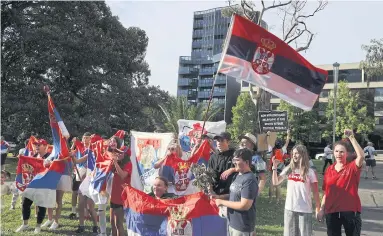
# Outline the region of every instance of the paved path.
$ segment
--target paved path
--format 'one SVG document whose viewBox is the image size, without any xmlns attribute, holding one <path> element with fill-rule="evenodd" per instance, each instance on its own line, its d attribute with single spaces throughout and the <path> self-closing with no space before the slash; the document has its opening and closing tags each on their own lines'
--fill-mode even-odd
<svg viewBox="0 0 383 236">
<path fill-rule="evenodd" d="M 378 180 L 371 180 L 371 172 L 369 172 L 369 179 L 361 178 L 359 188 L 359 195 L 361 199 L 362 205 L 362 236 L 383 236 L 383 161 L 378 161 L 376 166 L 374 170 Z M 325 222 L 315 228 L 315 236 L 327 236 Z M 342 235 L 345 235 L 344 231 Z"/>
</svg>

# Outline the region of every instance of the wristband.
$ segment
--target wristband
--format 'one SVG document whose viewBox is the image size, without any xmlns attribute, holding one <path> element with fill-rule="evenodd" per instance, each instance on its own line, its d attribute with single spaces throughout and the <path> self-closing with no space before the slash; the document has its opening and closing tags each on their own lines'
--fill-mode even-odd
<svg viewBox="0 0 383 236">
<path fill-rule="evenodd" d="M 277 170 L 277 168 L 273 167 L 272 170 Z"/>
</svg>

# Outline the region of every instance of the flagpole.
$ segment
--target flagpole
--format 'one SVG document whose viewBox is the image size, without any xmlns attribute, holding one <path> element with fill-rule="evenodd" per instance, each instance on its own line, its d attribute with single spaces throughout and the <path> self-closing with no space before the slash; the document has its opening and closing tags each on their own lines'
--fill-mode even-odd
<svg viewBox="0 0 383 236">
<path fill-rule="evenodd" d="M 72 157 L 70 153 L 71 160 L 73 163 L 74 168 L 76 172 L 79 177 L 80 181 L 81 179 L 81 177 L 78 170 L 73 156 Z M 48 97 L 49 101 L 51 99 L 50 94 L 50 89 L 46 84 L 43 88 L 43 89 L 46 93 Z M 49 107 L 49 103 L 48 101 L 48 105 Z"/>
<path fill-rule="evenodd" d="M 202 135 L 204 130 L 211 104 L 213 96 L 216 80 L 217 77 L 220 69 L 222 65 L 222 60 L 224 57 L 224 53 L 225 55 L 228 47 L 229 35 L 231 35 L 231 34 L 233 27 L 234 18 L 235 14 L 233 14 L 232 17 L 230 24 L 230 28 L 227 33 L 227 35 L 225 39 L 224 48 L 221 54 L 221 57 L 220 62 L 218 66 L 216 74 L 214 75 L 214 79 L 211 91 L 210 90 L 210 95 L 209 99 L 208 104 L 204 118 L 202 129 L 202 131 L 200 139 L 202 140 Z M 227 79 L 226 82 L 227 84 Z M 227 86 L 226 87 L 227 89 Z"/>
</svg>

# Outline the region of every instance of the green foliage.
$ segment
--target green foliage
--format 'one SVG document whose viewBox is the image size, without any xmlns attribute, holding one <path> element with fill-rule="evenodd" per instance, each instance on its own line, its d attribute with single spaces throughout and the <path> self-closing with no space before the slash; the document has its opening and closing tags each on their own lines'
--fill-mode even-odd
<svg viewBox="0 0 383 236">
<path fill-rule="evenodd" d="M 199 103 L 195 105 L 189 103 L 186 97 L 182 96 L 178 97 L 171 97 L 168 102 L 164 103 L 159 106 L 162 112 L 161 116 L 155 119 L 158 121 L 164 121 L 164 131 L 170 132 L 174 132 L 175 134 L 179 133 L 177 121 L 180 119 L 192 120 L 196 120 L 203 121 L 207 110 L 207 103 Z M 209 110 L 208 114 L 207 121 L 213 120 L 218 113 L 222 112 L 223 108 L 213 103 L 212 103 Z"/>
<path fill-rule="evenodd" d="M 357 129 L 358 133 L 364 136 L 370 133 L 374 130 L 375 122 L 375 117 L 367 115 L 367 106 L 362 104 L 360 97 L 358 92 L 353 92 L 348 88 L 348 84 L 344 81 L 340 81 L 338 85 L 336 104 L 336 129 L 335 131 L 337 140 L 341 138 L 345 129 Z M 334 98 L 333 92 L 329 97 L 327 106 L 326 111 L 327 125 L 325 131 L 322 135 L 323 138 L 331 139 L 332 135 L 333 118 L 334 110 L 333 104 Z"/>
<path fill-rule="evenodd" d="M 250 94 L 246 92 L 247 93 L 242 93 L 238 96 L 236 104 L 232 109 L 233 116 L 231 125 L 229 125 L 228 130 L 231 134 L 233 138 L 235 138 L 241 135 L 249 132 L 254 134 L 258 127 L 258 116 L 257 112 L 256 107 L 251 98 Z"/>
<path fill-rule="evenodd" d="M 156 87 L 148 86 L 149 66 L 144 60 L 148 39 L 144 31 L 135 27 L 125 28 L 111 12 L 105 2 L 100 2 L 16 1 L 1 1 L 1 20 L 1 78 L 2 132 L 10 140 L 27 138 L 32 133 L 36 133 L 45 138 L 51 137 L 47 111 L 47 99 L 42 89 L 45 84 L 51 88 L 52 97 L 70 133 L 77 137 L 86 131 L 95 132 L 106 135 L 112 135 L 116 129 L 132 130 L 132 129 L 149 131 L 154 128 L 150 120 L 143 111 L 143 107 L 156 107 L 159 102 L 163 102 L 170 96 Z"/>
<path fill-rule="evenodd" d="M 367 74 L 367 82 L 369 83 L 371 80 L 371 78 L 379 76 L 383 76 L 383 38 L 381 39 L 374 39 L 370 41 L 370 45 L 362 45 L 362 49 L 366 52 L 366 56 L 365 60 L 361 62 L 361 68 L 365 69 L 365 70 Z"/>
<path fill-rule="evenodd" d="M 290 104 L 282 100 L 279 106 L 278 105 L 278 110 L 283 111 L 287 111 L 289 124 L 292 140 L 296 142 L 303 143 L 308 141 L 315 142 L 320 142 L 320 118 L 318 112 L 318 106 L 314 106 L 314 108 L 310 111 L 305 111 Z"/>
</svg>

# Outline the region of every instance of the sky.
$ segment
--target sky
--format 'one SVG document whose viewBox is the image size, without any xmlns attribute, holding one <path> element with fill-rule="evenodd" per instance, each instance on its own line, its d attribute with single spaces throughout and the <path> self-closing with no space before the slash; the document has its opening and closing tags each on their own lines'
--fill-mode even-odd
<svg viewBox="0 0 383 236">
<path fill-rule="evenodd" d="M 159 85 L 161 89 L 168 91 L 171 95 L 176 95 L 177 91 L 178 69 L 179 56 L 190 56 L 192 42 L 193 12 L 219 7 L 227 6 L 227 1 L 215 1 L 106 1 L 114 15 L 118 16 L 120 21 L 126 28 L 134 26 L 145 30 L 149 40 L 146 56 L 151 72 L 149 83 L 153 85 Z M 307 24 L 310 30 L 316 34 L 310 47 L 306 52 L 302 52 L 303 56 L 314 65 L 331 64 L 335 62 L 344 63 L 360 62 L 366 56 L 360 46 L 364 44 L 369 44 L 370 40 L 376 38 L 383 38 L 383 1 L 330 1 L 325 9 L 308 20 Z M 270 32 L 281 37 L 281 18 L 277 11 L 271 10 L 265 13 L 264 20 L 268 23 Z M 306 6 L 308 14 L 317 5 L 317 1 L 309 1 Z M 266 7 L 273 2 L 266 1 Z"/>
</svg>

